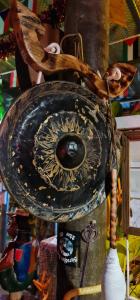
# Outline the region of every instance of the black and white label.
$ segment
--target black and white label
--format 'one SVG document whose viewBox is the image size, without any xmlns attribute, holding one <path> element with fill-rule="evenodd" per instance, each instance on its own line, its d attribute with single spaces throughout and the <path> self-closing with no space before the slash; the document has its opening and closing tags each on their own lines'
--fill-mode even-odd
<svg viewBox="0 0 140 300">
<path fill-rule="evenodd" d="M 77 265 L 79 268 L 80 262 L 80 239 L 81 235 L 80 232 L 76 232 L 70 231 L 72 232 L 66 232 L 62 231 L 59 233 L 58 244 L 58 254 L 59 258 L 63 263 L 67 265 L 76 267 Z"/>
</svg>

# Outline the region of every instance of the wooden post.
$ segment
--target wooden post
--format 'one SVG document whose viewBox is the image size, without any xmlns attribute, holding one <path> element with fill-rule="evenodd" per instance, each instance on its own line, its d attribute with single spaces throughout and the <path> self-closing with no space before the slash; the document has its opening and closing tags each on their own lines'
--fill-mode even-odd
<svg viewBox="0 0 140 300">
<path fill-rule="evenodd" d="M 98 1 L 98 0 L 87 1 L 83 0 L 66 0 L 65 21 L 65 34 L 74 33 L 81 33 L 83 39 L 84 53 L 85 62 L 89 64 L 95 71 L 100 69 L 100 72 L 104 72 L 108 65 L 108 60 L 109 50 L 108 45 L 109 11 L 109 0 L 102 0 Z M 69 47 L 66 51 L 69 52 Z"/>
<path fill-rule="evenodd" d="M 103 74 L 108 65 L 108 28 L 109 24 L 108 20 L 109 12 L 109 0 L 94 0 L 90 1 L 80 0 L 66 0 L 65 21 L 65 34 L 74 33 L 81 33 L 83 40 L 84 59 L 95 71 L 99 70 Z M 82 219 L 59 225 L 59 237 L 62 232 L 77 232 L 77 236 L 91 221 L 95 220 L 97 225 L 98 235 L 97 239 L 89 245 L 84 277 L 83 286 L 89 286 L 99 284 L 101 283 L 101 279 L 105 256 L 106 223 L 106 206 L 104 202 L 102 205 L 97 208 L 91 213 Z M 72 288 L 80 287 L 81 276 L 86 250 L 87 244 L 81 240 L 77 242 L 77 251 L 80 251 L 79 266 L 75 267 L 65 264 L 61 261 L 58 262 L 57 291 L 57 300 L 62 300 L 65 293 Z M 92 297 L 93 300 L 98 300 L 102 297 L 98 295 Z M 87 296 L 84 296 L 84 300 L 91 299 L 91 295 Z M 70 47 L 68 47 L 67 52 L 68 54 Z"/>
</svg>

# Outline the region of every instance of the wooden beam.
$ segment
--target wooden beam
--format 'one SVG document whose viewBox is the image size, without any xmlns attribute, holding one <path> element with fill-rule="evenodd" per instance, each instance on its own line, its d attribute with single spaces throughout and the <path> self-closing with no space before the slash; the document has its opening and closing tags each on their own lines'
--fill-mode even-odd
<svg viewBox="0 0 140 300">
<path fill-rule="evenodd" d="M 89 245 L 86 264 L 84 274 L 83 283 L 81 280 L 83 270 L 83 266 L 87 245 L 81 238 L 80 243 L 77 237 L 77 256 L 80 250 L 79 266 L 75 267 L 64 265 L 62 261 L 58 261 L 58 274 L 57 279 L 58 283 L 57 296 L 57 300 L 62 300 L 65 293 L 71 289 L 80 287 L 80 282 L 82 282 L 84 287 L 96 285 L 101 283 L 101 280 L 104 263 L 105 255 L 106 223 L 106 204 L 104 203 L 93 211 L 93 212 L 79 220 L 59 225 L 59 234 L 62 232 L 75 232 L 80 233 L 94 220 L 96 221 L 98 236 L 94 242 Z M 109 4 L 109 0 L 94 0 L 90 1 L 80 0 L 66 0 L 65 21 L 65 34 L 78 33 L 82 34 L 83 41 L 84 59 L 95 71 L 99 70 L 103 74 L 108 65 L 108 30 Z M 66 53 L 70 53 L 71 48 L 69 44 L 66 44 Z M 100 300 L 101 294 L 92 296 L 94 300 Z M 90 300 L 92 295 L 84 296 L 84 300 Z"/>
</svg>

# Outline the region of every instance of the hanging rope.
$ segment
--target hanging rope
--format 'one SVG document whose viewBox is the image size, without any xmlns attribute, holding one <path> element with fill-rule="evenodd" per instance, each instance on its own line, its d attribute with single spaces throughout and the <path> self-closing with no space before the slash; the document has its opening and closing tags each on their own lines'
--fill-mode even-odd
<svg viewBox="0 0 140 300">
<path fill-rule="evenodd" d="M 73 34 L 66 34 L 61 40 L 60 46 L 61 48 L 61 52 L 64 53 L 63 51 L 64 43 L 66 40 L 71 39 L 73 44 L 74 50 L 74 51 L 73 55 L 79 59 L 80 60 L 84 62 L 84 58 L 83 43 L 82 35 L 80 33 L 77 33 Z"/>
<path fill-rule="evenodd" d="M 110 96 L 109 83 L 109 77 L 107 73 L 106 75 L 106 79 L 105 77 L 107 90 L 108 96 L 108 101 L 106 102 L 107 108 L 107 120 L 108 124 L 111 134 L 111 141 L 109 159 L 109 164 L 111 175 L 111 199 L 110 218 L 110 247 L 112 248 L 116 248 L 116 237 L 117 217 L 117 178 L 119 170 L 117 154 L 116 135 L 116 131 L 114 119 L 112 113 L 111 100 Z M 114 75 L 115 79 L 110 76 L 110 79 L 119 80 L 121 72 L 120 73 L 118 78 L 114 72 Z"/>
</svg>

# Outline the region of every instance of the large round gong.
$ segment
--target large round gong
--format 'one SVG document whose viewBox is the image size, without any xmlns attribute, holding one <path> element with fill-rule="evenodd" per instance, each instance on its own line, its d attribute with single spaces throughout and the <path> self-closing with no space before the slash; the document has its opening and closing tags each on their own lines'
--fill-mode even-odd
<svg viewBox="0 0 140 300">
<path fill-rule="evenodd" d="M 3 179 L 8 190 L 18 203 L 31 213 L 46 220 L 52 221 L 63 222 L 79 218 L 93 210 L 105 200 L 104 182 L 109 148 L 109 140 L 105 115 L 97 102 L 96 96 L 88 90 L 69 82 L 50 82 L 36 86 L 22 94 L 11 107 L 1 125 L 0 136 L 0 166 Z"/>
</svg>

